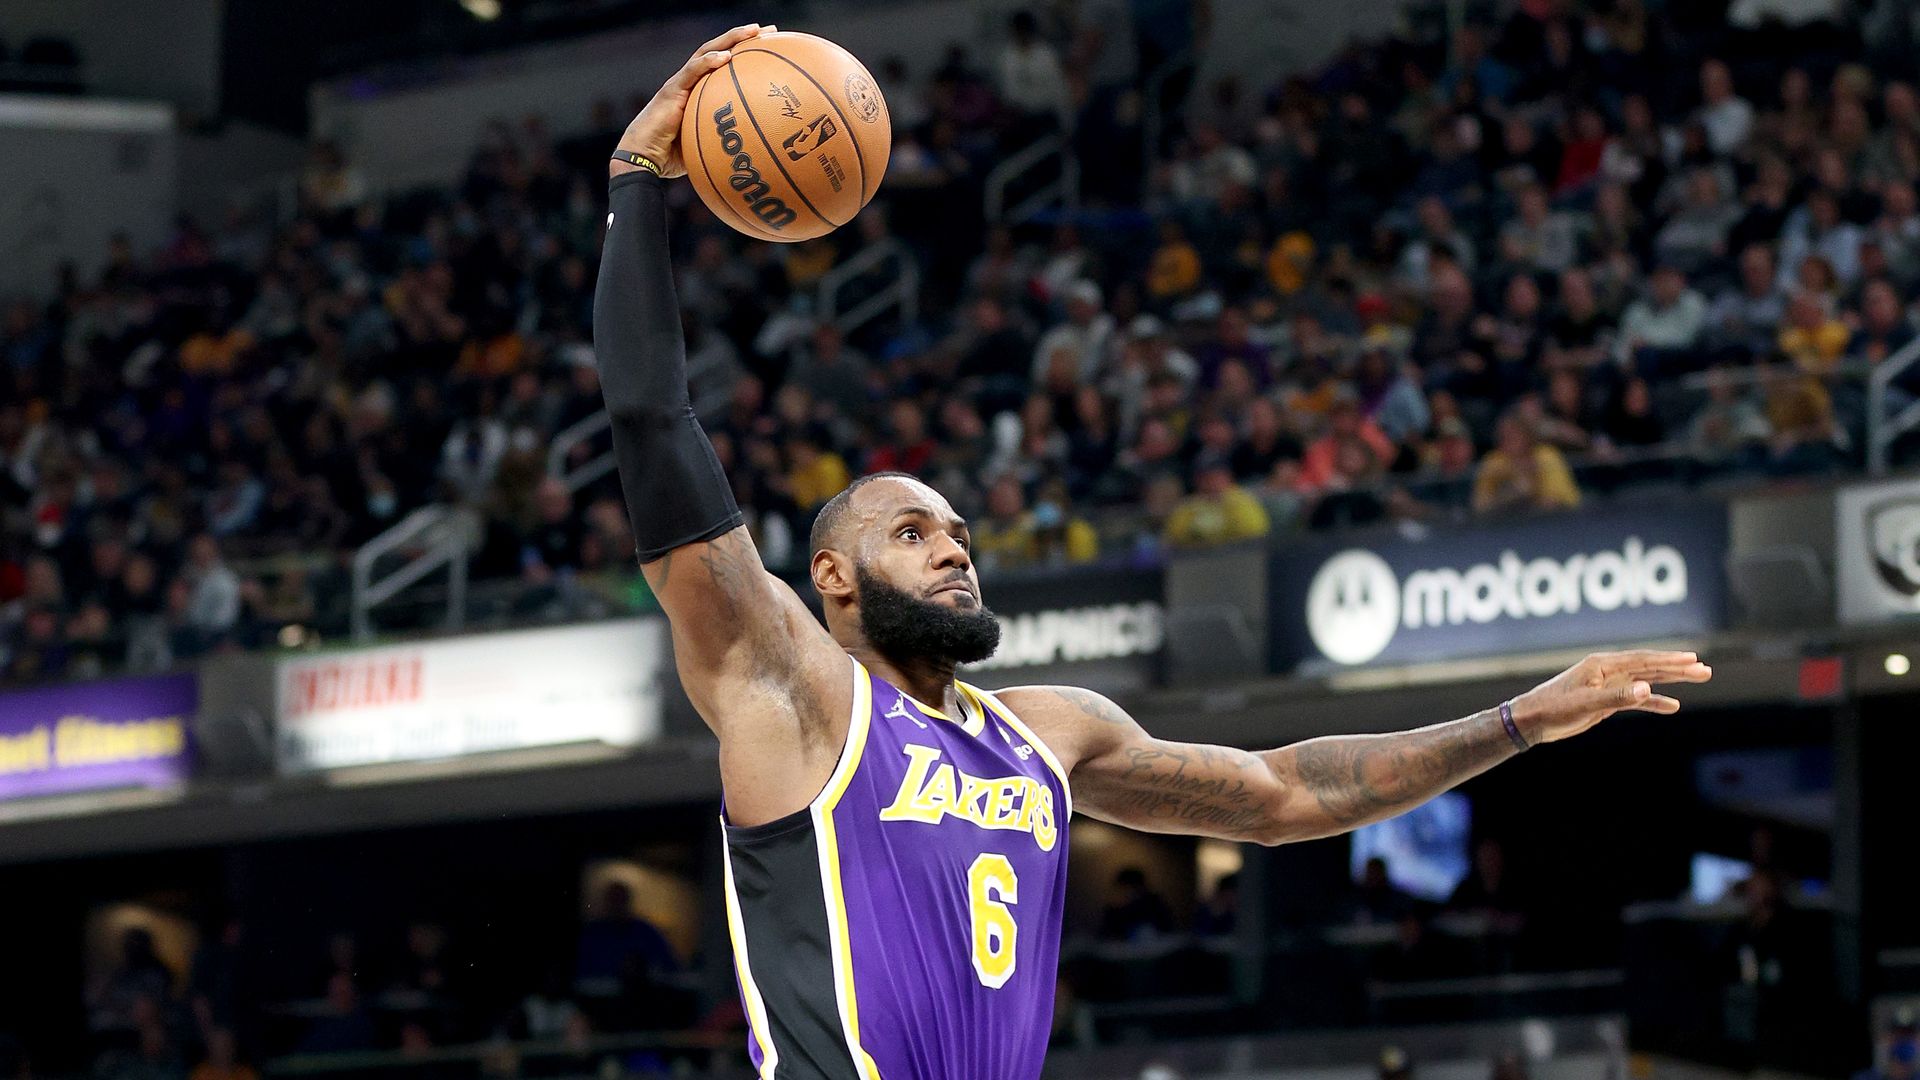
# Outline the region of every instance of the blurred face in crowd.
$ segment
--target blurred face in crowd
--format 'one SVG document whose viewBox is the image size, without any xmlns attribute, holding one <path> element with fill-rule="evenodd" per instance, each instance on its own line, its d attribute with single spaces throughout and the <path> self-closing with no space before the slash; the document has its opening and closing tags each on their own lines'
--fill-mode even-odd
<svg viewBox="0 0 1920 1080">
<path fill-rule="evenodd" d="M 1877 280 L 1869 284 L 1864 292 L 1862 313 L 1867 326 L 1876 333 L 1887 333 L 1895 328 L 1901 317 L 1901 307 L 1898 295 L 1890 283 L 1883 280 Z"/>
<path fill-rule="evenodd" d="M 566 486 L 565 482 L 556 477 L 548 477 L 541 481 L 536 491 L 536 505 L 542 520 L 549 523 L 559 523 L 565 521 L 572 513 L 572 497 Z"/>
<path fill-rule="evenodd" d="M 1733 85 L 1730 71 L 1724 63 L 1718 60 L 1709 60 L 1702 65 L 1700 79 L 1702 98 L 1709 105 L 1717 104 L 1733 97 Z"/>
<path fill-rule="evenodd" d="M 1506 305 L 1509 316 L 1521 320 L 1529 320 L 1537 315 L 1541 306 L 1541 293 L 1538 285 L 1532 277 L 1524 274 L 1516 276 L 1509 281 L 1506 291 Z"/>
<path fill-rule="evenodd" d="M 1902 182 L 1894 182 L 1884 186 L 1881 192 L 1883 215 L 1892 222 L 1902 222 L 1914 215 L 1916 206 L 1916 196 L 1914 187 L 1910 184 Z"/>
<path fill-rule="evenodd" d="M 1210 498 L 1219 498 L 1228 492 L 1234 485 L 1231 470 L 1224 466 L 1216 465 L 1201 470 L 1195 477 L 1197 494 Z"/>
<path fill-rule="evenodd" d="M 1497 433 L 1497 440 L 1500 451 L 1510 459 L 1523 460 L 1531 458 L 1535 443 L 1534 435 L 1530 426 L 1519 417 L 1510 415 L 1500 421 Z"/>
<path fill-rule="evenodd" d="M 1585 270 L 1571 269 L 1561 275 L 1559 293 L 1560 303 L 1568 312 L 1577 318 L 1585 318 L 1598 309 L 1591 277 Z"/>
<path fill-rule="evenodd" d="M 1686 287 L 1685 277 L 1679 270 L 1669 267 L 1656 271 L 1651 280 L 1651 293 L 1656 304 L 1661 307 L 1669 307 L 1679 301 Z"/>
<path fill-rule="evenodd" d="M 1743 249 L 1739 262 L 1739 270 L 1743 288 L 1748 295 L 1756 297 L 1763 296 L 1772 291 L 1775 273 L 1773 256 L 1770 249 L 1763 245 L 1755 244 Z"/>
<path fill-rule="evenodd" d="M 925 418 L 918 405 L 909 401 L 895 402 L 891 411 L 890 420 L 896 438 L 901 444 L 908 445 L 918 444 L 925 439 Z"/>
<path fill-rule="evenodd" d="M 1555 415 L 1565 419 L 1577 419 L 1583 411 L 1582 406 L 1583 387 L 1580 378 L 1571 371 L 1562 370 L 1556 372 L 1550 379 L 1548 389 L 1548 404 Z"/>
<path fill-rule="evenodd" d="M 1149 419 L 1141 424 L 1135 456 L 1146 462 L 1161 461 L 1173 456 L 1177 449 L 1171 430 L 1165 422 L 1155 419 Z"/>
<path fill-rule="evenodd" d="M 1652 399 L 1650 389 L 1646 381 L 1640 377 L 1628 381 L 1623 391 L 1622 408 L 1629 416 L 1642 417 L 1652 414 Z"/>
<path fill-rule="evenodd" d="M 1001 521 L 1011 521 L 1019 516 L 1024 510 L 1024 498 L 1018 481 L 1010 476 L 1002 476 L 994 481 L 987 494 L 987 504 L 990 515 Z"/>
<path fill-rule="evenodd" d="M 1817 297 L 1805 291 L 1795 293 L 1789 304 L 1788 319 L 1791 324 L 1802 329 L 1812 329 L 1818 327 L 1825 321 L 1823 308 Z"/>
</svg>

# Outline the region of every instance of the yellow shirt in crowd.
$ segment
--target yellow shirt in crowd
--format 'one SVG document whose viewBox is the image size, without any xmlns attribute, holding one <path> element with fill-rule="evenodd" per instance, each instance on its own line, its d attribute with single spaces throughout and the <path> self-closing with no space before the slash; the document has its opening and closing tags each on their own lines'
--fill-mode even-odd
<svg viewBox="0 0 1920 1080">
<path fill-rule="evenodd" d="M 1269 516 L 1259 500 L 1242 488 L 1234 486 L 1217 498 L 1201 495 L 1190 496 L 1182 501 L 1169 518 L 1165 531 L 1166 542 L 1176 546 L 1190 547 L 1218 545 L 1266 536 L 1270 528 Z"/>
</svg>

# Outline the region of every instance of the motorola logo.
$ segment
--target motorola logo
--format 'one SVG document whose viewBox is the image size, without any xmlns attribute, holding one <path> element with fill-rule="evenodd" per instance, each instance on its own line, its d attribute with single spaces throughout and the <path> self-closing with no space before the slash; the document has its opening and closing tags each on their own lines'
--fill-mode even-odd
<svg viewBox="0 0 1920 1080">
<path fill-rule="evenodd" d="M 1363 664 L 1380 655 L 1392 640 L 1400 620 L 1400 585 L 1390 566 L 1378 554 L 1362 549 L 1351 549 L 1332 556 L 1316 573 L 1307 591 L 1307 626 L 1313 643 L 1325 657 L 1344 665 Z"/>
</svg>

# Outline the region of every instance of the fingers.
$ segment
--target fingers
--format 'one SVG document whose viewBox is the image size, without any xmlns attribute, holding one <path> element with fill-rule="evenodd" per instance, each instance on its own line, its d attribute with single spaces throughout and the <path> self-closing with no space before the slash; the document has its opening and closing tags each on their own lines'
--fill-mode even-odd
<svg viewBox="0 0 1920 1080">
<path fill-rule="evenodd" d="M 1632 679 L 1658 683 L 1699 683 L 1711 679 L 1711 667 L 1699 661 L 1696 652 L 1684 651 L 1637 650 L 1601 655 L 1597 658 L 1608 675 L 1624 675 Z"/>
<path fill-rule="evenodd" d="M 724 51 L 707 51 L 694 55 L 666 84 L 666 90 L 690 91 L 700 78 L 726 63 L 731 54 Z"/>
<path fill-rule="evenodd" d="M 1636 680 L 1614 691 L 1615 700 L 1614 708 L 1638 708 L 1652 696 L 1651 686 L 1647 682 Z"/>
<path fill-rule="evenodd" d="M 1704 683 L 1712 678 L 1712 669 L 1704 663 L 1696 661 L 1679 667 L 1636 669 L 1628 672 L 1629 677 L 1654 683 Z"/>
<path fill-rule="evenodd" d="M 1655 713 L 1669 715 L 1676 713 L 1680 708 L 1680 702 L 1676 699 L 1663 695 L 1653 694 L 1636 707 L 1640 710 Z"/>
<path fill-rule="evenodd" d="M 739 43 L 754 37 L 763 31 L 759 23 L 750 23 L 737 26 L 712 39 L 698 49 L 695 54 L 696 58 L 703 54 L 727 50 Z"/>
</svg>

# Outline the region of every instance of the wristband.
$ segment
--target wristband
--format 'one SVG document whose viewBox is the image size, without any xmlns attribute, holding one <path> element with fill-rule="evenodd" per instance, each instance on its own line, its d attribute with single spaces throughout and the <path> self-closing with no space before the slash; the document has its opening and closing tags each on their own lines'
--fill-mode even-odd
<svg viewBox="0 0 1920 1080">
<path fill-rule="evenodd" d="M 644 155 L 624 150 L 616 150 L 611 154 L 611 159 L 632 165 L 651 172 L 657 176 L 663 177 L 662 169 L 653 161 Z"/>
<path fill-rule="evenodd" d="M 1511 700 L 1501 702 L 1498 708 L 1499 715 L 1506 732 L 1518 751 L 1523 752 L 1529 749 L 1529 745 L 1518 729 L 1513 718 Z"/>
</svg>

